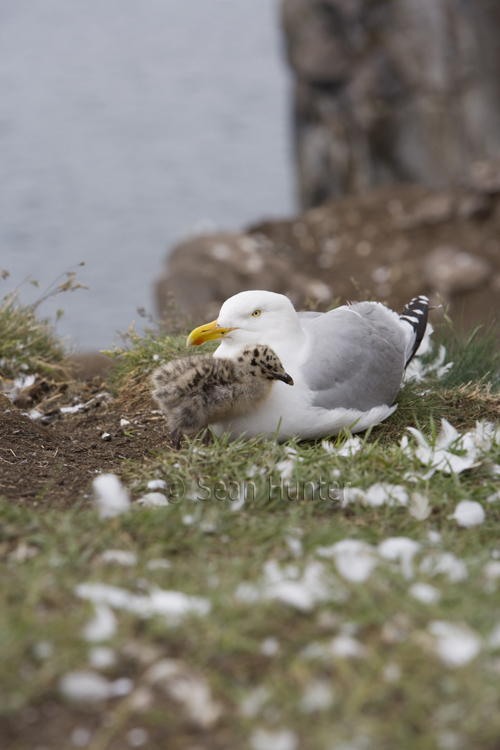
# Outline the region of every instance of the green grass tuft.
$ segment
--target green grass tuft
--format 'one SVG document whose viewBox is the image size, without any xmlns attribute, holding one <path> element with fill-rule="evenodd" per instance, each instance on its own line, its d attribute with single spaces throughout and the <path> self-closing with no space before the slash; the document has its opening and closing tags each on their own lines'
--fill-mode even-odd
<svg viewBox="0 0 500 750">
<path fill-rule="evenodd" d="M 34 372 L 55 375 L 60 374 L 66 356 L 63 344 L 56 335 L 50 321 L 38 317 L 32 307 L 21 306 L 18 302 L 18 290 L 14 290 L 0 301 L 0 377 L 15 377 L 20 371 L 25 373 Z"/>
<path fill-rule="evenodd" d="M 442 379 L 442 386 L 447 387 L 455 387 L 471 382 L 489 385 L 493 392 L 498 392 L 500 388 L 500 355 L 498 326 L 491 324 L 483 326 L 479 326 L 469 333 L 457 332 L 447 325 L 438 331 L 447 352 L 447 361 L 455 363 Z"/>
<path fill-rule="evenodd" d="M 124 387 L 137 377 L 142 377 L 164 362 L 187 354 L 186 347 L 186 335 L 166 335 L 159 331 L 147 329 L 143 335 L 137 334 L 132 325 L 125 337 L 125 344 L 122 348 L 116 345 L 102 352 L 114 359 L 114 365 L 109 381 L 110 386 L 115 392 Z"/>
</svg>

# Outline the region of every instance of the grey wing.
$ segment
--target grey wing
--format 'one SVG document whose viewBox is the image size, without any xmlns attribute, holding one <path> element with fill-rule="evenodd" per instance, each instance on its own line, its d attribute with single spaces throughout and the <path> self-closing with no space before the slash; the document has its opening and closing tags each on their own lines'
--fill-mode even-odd
<svg viewBox="0 0 500 750">
<path fill-rule="evenodd" d="M 300 319 L 301 323 L 305 320 L 315 319 L 316 318 L 320 317 L 325 314 L 324 313 L 315 311 L 304 311 L 296 313 L 299 319 Z"/>
<path fill-rule="evenodd" d="M 338 308 L 315 318 L 300 320 L 309 340 L 309 350 L 306 364 L 302 368 L 302 373 L 313 394 L 312 405 L 328 409 L 343 408 L 366 411 L 376 406 L 392 404 L 400 388 L 405 362 L 406 337 L 396 314 L 375 303 L 360 303 L 352 306 Z"/>
</svg>

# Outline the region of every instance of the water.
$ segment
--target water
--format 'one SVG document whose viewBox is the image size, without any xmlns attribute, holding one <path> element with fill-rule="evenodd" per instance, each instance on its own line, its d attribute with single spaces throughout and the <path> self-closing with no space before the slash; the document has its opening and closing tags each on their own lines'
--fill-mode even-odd
<svg viewBox="0 0 500 750">
<path fill-rule="evenodd" d="M 53 316 L 59 306 L 66 311 L 57 327 L 58 333 L 80 348 L 105 348 L 136 319 L 138 305 L 153 310 L 152 282 L 169 248 L 197 226 L 237 229 L 264 217 L 287 215 L 293 209 L 293 179 L 289 132 L 288 76 L 283 58 L 276 0 L 0 0 L 0 267 L 11 271 L 8 281 L 0 281 L 0 298 L 30 273 L 45 288 L 58 274 L 85 260 L 77 278 L 91 289 L 63 295 L 42 305 L 42 314 Z M 38 293 L 29 283 L 22 285 L 22 302 L 32 302 Z"/>
</svg>

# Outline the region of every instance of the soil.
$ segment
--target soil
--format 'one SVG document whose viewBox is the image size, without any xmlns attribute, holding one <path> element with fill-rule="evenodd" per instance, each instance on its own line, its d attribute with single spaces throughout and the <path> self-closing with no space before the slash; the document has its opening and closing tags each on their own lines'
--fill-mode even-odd
<svg viewBox="0 0 500 750">
<path fill-rule="evenodd" d="M 106 393 L 102 381 L 92 383 L 73 383 L 61 392 L 60 387 L 44 401 L 34 404 L 35 408 L 46 415 L 35 420 L 0 394 L 0 496 L 16 504 L 36 504 L 46 508 L 69 508 L 88 497 L 90 483 L 99 471 L 120 474 L 125 460 L 142 460 L 169 445 L 169 435 L 164 417 L 156 411 L 154 402 L 142 399 L 141 406 L 125 411 L 123 403 L 101 394 Z M 75 402 L 89 405 L 76 413 L 60 413 L 60 406 L 72 406 Z M 121 419 L 127 419 L 130 423 L 121 427 Z"/>
</svg>

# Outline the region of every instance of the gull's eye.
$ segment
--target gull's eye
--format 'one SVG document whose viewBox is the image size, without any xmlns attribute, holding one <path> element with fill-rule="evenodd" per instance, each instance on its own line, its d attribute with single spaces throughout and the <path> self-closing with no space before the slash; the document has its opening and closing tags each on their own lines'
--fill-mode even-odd
<svg viewBox="0 0 500 750">
<path fill-rule="evenodd" d="M 257 309 L 252 313 L 252 317 L 259 317 L 261 314 L 261 310 Z"/>
</svg>

